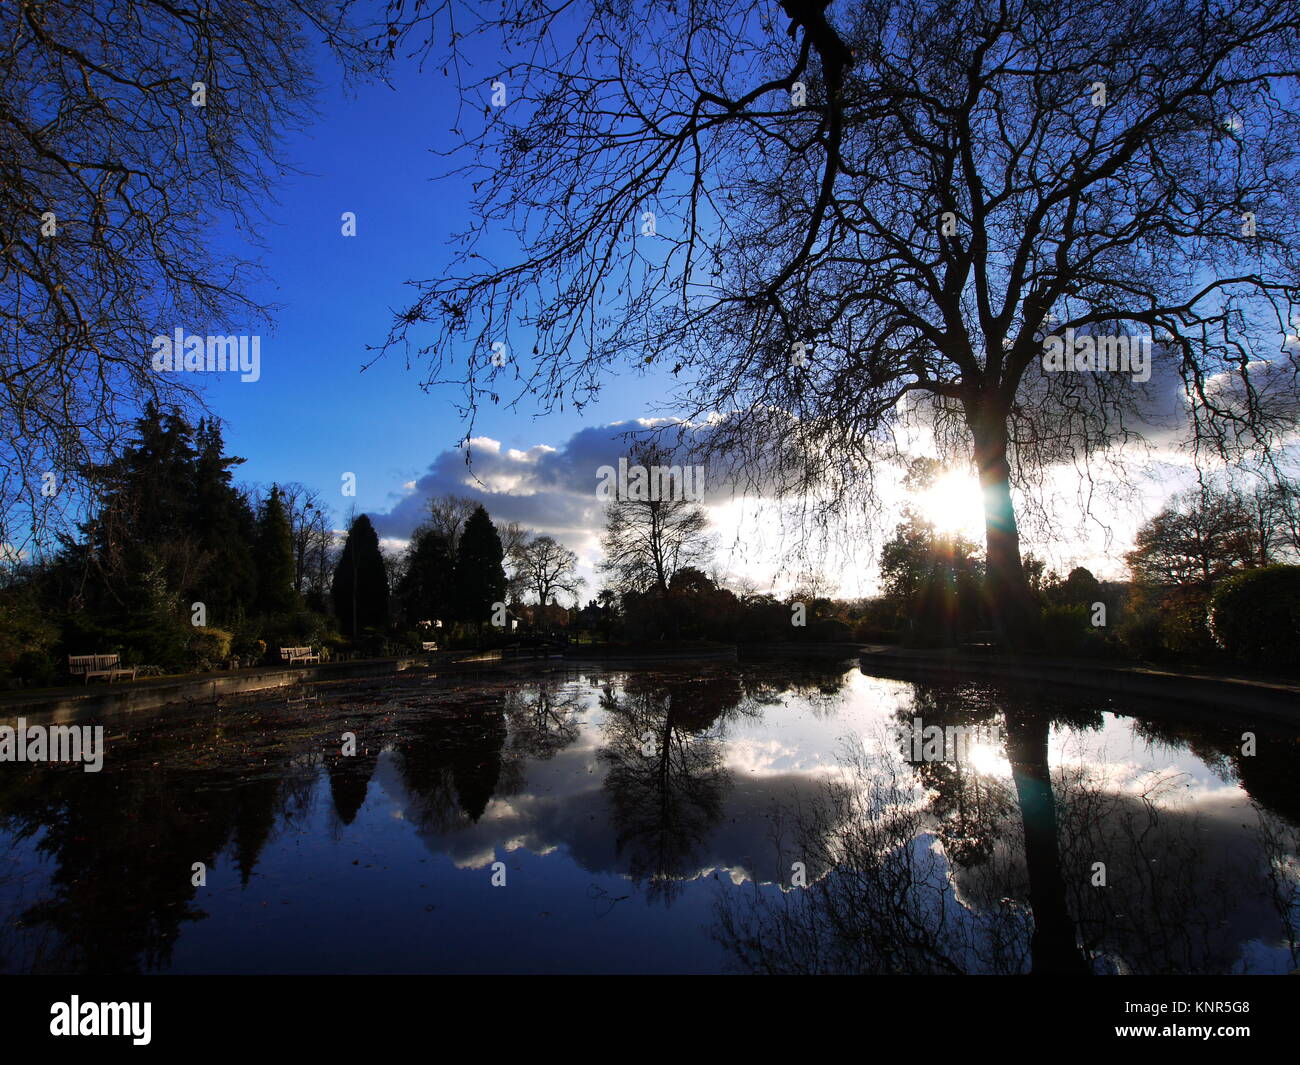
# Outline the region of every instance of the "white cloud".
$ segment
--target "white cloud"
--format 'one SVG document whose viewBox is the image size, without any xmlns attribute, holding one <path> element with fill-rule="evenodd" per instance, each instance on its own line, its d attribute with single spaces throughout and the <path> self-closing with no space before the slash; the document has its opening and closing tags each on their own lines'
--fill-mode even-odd
<svg viewBox="0 0 1300 1065">
<path fill-rule="evenodd" d="M 722 423 L 715 417 L 674 429 L 671 420 L 645 418 L 583 428 L 558 445 L 539 442 L 526 448 L 506 447 L 493 437 L 475 436 L 463 447 L 442 451 L 387 512 L 370 515 L 385 546 L 400 548 L 425 518 L 430 497 L 460 494 L 483 504 L 498 525 L 516 521 L 536 533 L 553 536 L 577 553 L 588 596 L 602 583 L 596 569 L 605 514 L 595 491 L 598 469 L 630 454 L 633 437 L 658 430 L 667 445 L 678 439 L 674 462 L 685 463 L 692 445 L 698 445 Z M 750 579 L 762 590 L 786 591 L 810 571 L 824 574 L 843 596 L 871 595 L 878 591 L 878 545 L 891 534 L 905 500 L 897 466 L 881 462 L 873 468 L 877 497 L 870 508 L 847 516 L 843 527 L 821 528 L 799 500 L 780 500 L 756 495 L 755 477 L 737 468 L 739 459 L 707 462 L 705 498 L 716 540 L 718 571 L 731 577 Z M 1093 454 L 1087 465 L 1068 463 L 1048 468 L 1037 484 L 1038 507 L 1021 506 L 1022 546 L 1064 574 L 1072 565 L 1086 565 L 1102 579 L 1125 577 L 1124 556 L 1140 523 L 1187 483 L 1192 472 L 1171 438 L 1153 433 L 1155 449 L 1111 449 Z M 982 517 L 976 509 L 960 524 L 972 539 L 981 540 Z M 909 453 L 934 453 L 926 430 L 910 441 Z M 1169 405 L 1174 387 L 1165 379 L 1156 391 Z M 953 476 L 969 476 L 973 491 L 962 496 L 978 499 L 972 469 Z"/>
</svg>

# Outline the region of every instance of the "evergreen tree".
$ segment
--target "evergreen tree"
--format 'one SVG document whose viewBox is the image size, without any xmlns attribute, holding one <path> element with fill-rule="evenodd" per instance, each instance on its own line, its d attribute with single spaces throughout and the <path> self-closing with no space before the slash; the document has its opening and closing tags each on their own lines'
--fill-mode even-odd
<svg viewBox="0 0 1300 1065">
<path fill-rule="evenodd" d="M 191 428 L 177 411 L 164 413 L 151 402 L 136 423 L 136 435 L 116 459 L 88 473 L 90 482 L 99 490 L 100 504 L 81 528 L 87 542 L 85 557 L 89 564 L 87 603 L 103 612 L 145 613 L 166 602 L 178 607 L 181 593 L 196 583 L 202 568 L 202 550 L 193 526 L 193 483 L 196 459 Z"/>
<path fill-rule="evenodd" d="M 290 612 L 298 607 L 298 597 L 293 588 L 294 568 L 292 540 L 289 521 L 277 486 L 273 485 L 270 494 L 262 506 L 257 532 L 258 610 L 264 614 L 278 614 Z"/>
<path fill-rule="evenodd" d="M 407 621 L 412 624 L 427 620 L 450 619 L 452 614 L 452 597 L 455 560 L 446 536 L 428 526 L 417 530 L 408 550 L 406 571 L 398 585 L 398 595 Z"/>
<path fill-rule="evenodd" d="M 480 504 L 466 522 L 458 543 L 454 580 L 453 607 L 457 620 L 481 624 L 489 620 L 494 603 L 504 601 L 507 581 L 503 563 L 504 551 L 499 535 L 484 508 Z"/>
<path fill-rule="evenodd" d="M 150 403 L 136 423 L 134 436 L 117 459 L 87 473 L 89 481 L 99 489 L 99 503 L 82 529 L 86 545 L 68 547 L 64 558 L 89 570 L 84 604 L 101 614 L 140 614 L 161 608 L 188 615 L 190 603 L 204 602 L 209 624 L 228 623 L 241 610 L 255 608 L 256 571 L 252 557 L 257 523 L 245 497 L 232 485 L 230 469 L 244 460 L 224 455 L 224 444 L 218 423 L 200 421 L 196 432 L 179 412 L 164 412 Z"/>
<path fill-rule="evenodd" d="M 388 588 L 385 564 L 379 548 L 377 535 L 368 517 L 362 514 L 353 521 L 331 584 L 331 595 L 341 631 L 352 638 L 367 628 L 382 628 L 388 624 Z"/>
<path fill-rule="evenodd" d="M 257 532 L 257 521 L 246 497 L 232 485 L 231 469 L 245 460 L 226 456 L 220 426 L 216 421 L 200 422 L 196 434 L 197 457 L 193 481 L 193 527 L 209 560 L 194 598 L 206 604 L 209 622 L 229 626 L 238 614 L 257 610 L 257 569 L 253 555 Z"/>
</svg>

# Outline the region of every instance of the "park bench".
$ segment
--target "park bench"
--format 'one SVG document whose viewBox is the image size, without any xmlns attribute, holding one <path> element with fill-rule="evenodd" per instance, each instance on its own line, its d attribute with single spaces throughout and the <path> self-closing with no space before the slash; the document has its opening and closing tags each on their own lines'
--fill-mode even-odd
<svg viewBox="0 0 1300 1065">
<path fill-rule="evenodd" d="M 121 666 L 119 654 L 93 654 L 89 655 L 68 656 L 68 671 L 71 676 L 82 675 L 86 684 L 93 677 L 105 676 L 110 684 L 118 677 L 129 676 L 134 682 L 137 672 L 137 667 L 125 668 Z"/>
<path fill-rule="evenodd" d="M 281 659 L 292 664 L 320 663 L 320 654 L 312 651 L 312 647 L 280 647 L 279 650 Z"/>
</svg>

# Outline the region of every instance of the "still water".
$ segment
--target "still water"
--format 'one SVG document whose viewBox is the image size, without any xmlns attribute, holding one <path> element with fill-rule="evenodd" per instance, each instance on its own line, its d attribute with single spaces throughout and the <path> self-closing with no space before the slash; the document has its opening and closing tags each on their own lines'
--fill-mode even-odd
<svg viewBox="0 0 1300 1065">
<path fill-rule="evenodd" d="M 69 766 L 0 765 L 0 972 L 909 972 L 1282 973 L 1300 966 L 1300 746 L 1295 731 L 1213 718 L 1188 725 L 1174 709 L 975 683 L 924 683 L 870 676 L 844 664 L 738 663 L 622 671 L 562 666 L 537 671 L 321 685 L 308 691 L 107 719 L 105 768 L 94 775 Z M 968 728 L 970 742 L 924 745 L 907 731 L 920 724 Z M 1242 730 L 1256 732 L 1255 754 L 1242 754 Z M 355 735 L 356 754 L 343 755 L 344 733 Z"/>
</svg>

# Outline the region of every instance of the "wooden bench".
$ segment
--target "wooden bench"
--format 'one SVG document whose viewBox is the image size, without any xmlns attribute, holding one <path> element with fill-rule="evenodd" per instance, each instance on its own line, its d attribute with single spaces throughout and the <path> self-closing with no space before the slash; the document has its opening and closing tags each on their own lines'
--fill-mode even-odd
<svg viewBox="0 0 1300 1065">
<path fill-rule="evenodd" d="M 123 668 L 118 654 L 105 655 L 93 654 L 91 655 L 68 656 L 68 671 L 71 676 L 82 675 L 86 684 L 93 677 L 106 677 L 111 685 L 115 678 L 128 676 L 133 682 L 136 678 L 137 667 Z"/>
<path fill-rule="evenodd" d="M 292 664 L 320 663 L 320 655 L 308 647 L 280 647 L 279 650 L 281 659 Z"/>
</svg>

